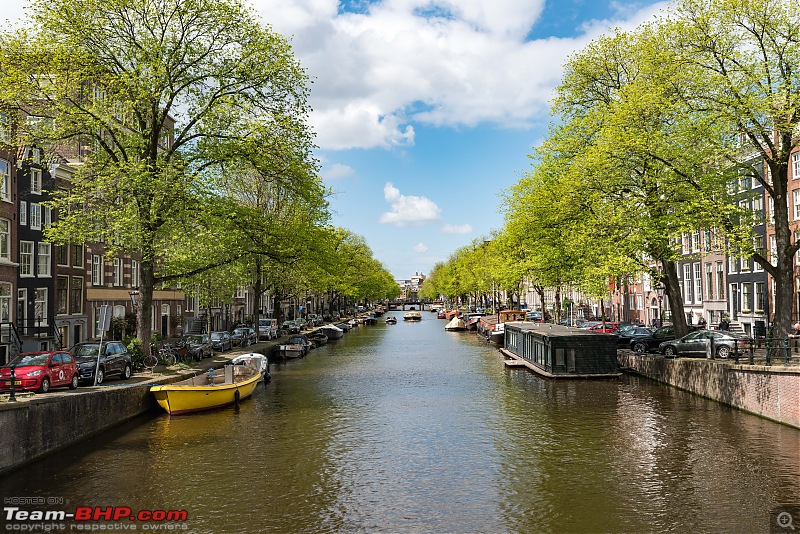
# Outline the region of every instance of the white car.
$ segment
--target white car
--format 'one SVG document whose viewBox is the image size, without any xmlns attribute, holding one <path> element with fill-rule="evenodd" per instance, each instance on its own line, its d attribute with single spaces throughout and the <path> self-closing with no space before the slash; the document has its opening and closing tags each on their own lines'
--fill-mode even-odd
<svg viewBox="0 0 800 534">
<path fill-rule="evenodd" d="M 258 322 L 258 338 L 262 340 L 270 340 L 278 338 L 278 324 L 276 319 L 270 318 L 261 318 Z"/>
</svg>

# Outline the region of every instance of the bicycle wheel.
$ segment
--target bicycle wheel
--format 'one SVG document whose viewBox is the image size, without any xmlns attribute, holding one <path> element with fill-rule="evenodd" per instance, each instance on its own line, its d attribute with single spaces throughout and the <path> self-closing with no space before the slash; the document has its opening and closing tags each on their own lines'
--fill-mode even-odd
<svg viewBox="0 0 800 534">
<path fill-rule="evenodd" d="M 167 366 L 171 366 L 176 364 L 177 360 L 175 354 L 171 351 L 167 349 L 162 349 L 160 352 L 160 359 L 162 363 Z"/>
<path fill-rule="evenodd" d="M 157 365 L 159 360 L 158 359 L 155 355 L 151 353 L 144 357 L 143 362 L 144 366 L 149 369 L 153 368 Z"/>
</svg>

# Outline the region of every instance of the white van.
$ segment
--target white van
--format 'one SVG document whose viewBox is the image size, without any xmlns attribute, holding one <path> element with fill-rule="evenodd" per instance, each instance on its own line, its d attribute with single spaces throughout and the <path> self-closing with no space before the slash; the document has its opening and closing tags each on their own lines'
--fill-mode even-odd
<svg viewBox="0 0 800 534">
<path fill-rule="evenodd" d="M 258 334 L 259 340 L 270 340 L 278 338 L 278 327 L 277 320 L 273 318 L 261 318 L 258 322 Z"/>
</svg>

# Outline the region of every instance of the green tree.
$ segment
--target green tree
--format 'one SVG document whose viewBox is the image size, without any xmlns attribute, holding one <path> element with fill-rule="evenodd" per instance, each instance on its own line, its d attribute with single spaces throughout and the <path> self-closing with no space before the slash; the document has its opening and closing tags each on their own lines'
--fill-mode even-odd
<svg viewBox="0 0 800 534">
<path fill-rule="evenodd" d="M 141 256 L 141 300 L 137 331 L 146 341 L 150 336 L 152 290 L 161 275 L 161 264 L 169 264 L 184 231 L 194 229 L 197 213 L 205 209 L 204 203 L 221 189 L 218 171 L 227 162 L 238 159 L 251 138 L 262 138 L 274 123 L 302 123 L 307 113 L 307 80 L 285 39 L 256 21 L 253 11 L 237 0 L 35 0 L 30 24 L 1 38 L 0 70 L 3 105 L 43 120 L 30 121 L 29 136 L 80 164 L 71 188 L 53 201 L 59 215 L 48 236 L 56 242 L 74 240 L 115 242 L 118 248 Z"/>
</svg>

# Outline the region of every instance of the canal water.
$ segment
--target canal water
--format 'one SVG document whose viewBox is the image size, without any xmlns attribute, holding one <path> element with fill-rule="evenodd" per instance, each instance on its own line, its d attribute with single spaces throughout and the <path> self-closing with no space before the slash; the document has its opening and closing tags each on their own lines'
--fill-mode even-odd
<svg viewBox="0 0 800 534">
<path fill-rule="evenodd" d="M 273 379 L 238 408 L 175 418 L 160 414 L 139 419 L 0 479 L 0 491 L 6 496 L 40 496 L 64 500 L 63 510 L 79 506 L 124 506 L 136 510 L 186 510 L 189 518 L 179 525 L 200 533 L 247 532 L 769 532 L 769 511 L 782 504 L 800 504 L 800 431 L 631 375 L 605 381 L 547 381 L 521 369 L 506 369 L 498 352 L 475 334 L 444 332 L 444 322 L 423 311 L 423 322 L 361 327 L 298 360 L 272 366 Z"/>
</svg>

